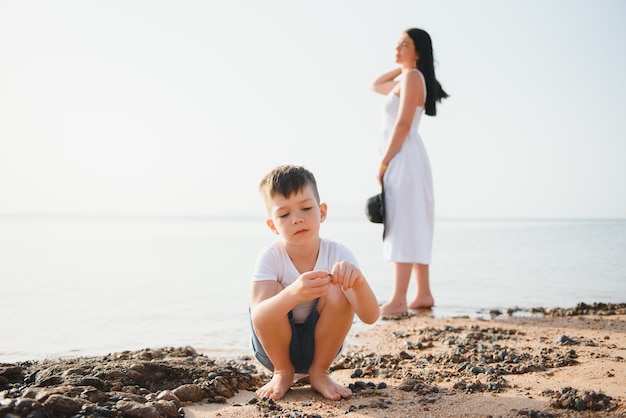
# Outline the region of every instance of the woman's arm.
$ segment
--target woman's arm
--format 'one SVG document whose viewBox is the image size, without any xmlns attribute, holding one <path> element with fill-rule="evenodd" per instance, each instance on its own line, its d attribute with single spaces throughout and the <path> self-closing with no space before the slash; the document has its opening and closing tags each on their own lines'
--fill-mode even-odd
<svg viewBox="0 0 626 418">
<path fill-rule="evenodd" d="M 382 185 L 382 177 L 387 166 L 400 149 L 409 132 L 417 107 L 423 103 L 424 97 L 424 90 L 420 74 L 415 71 L 407 71 L 400 82 L 399 91 L 399 98 L 400 102 L 397 118 L 391 133 L 387 148 L 381 161 L 381 166 L 379 170 L 379 181 Z"/>
<path fill-rule="evenodd" d="M 401 68 L 397 68 L 380 76 L 371 84 L 370 89 L 375 92 L 386 95 L 397 85 L 399 81 L 394 79 L 401 74 Z"/>
</svg>

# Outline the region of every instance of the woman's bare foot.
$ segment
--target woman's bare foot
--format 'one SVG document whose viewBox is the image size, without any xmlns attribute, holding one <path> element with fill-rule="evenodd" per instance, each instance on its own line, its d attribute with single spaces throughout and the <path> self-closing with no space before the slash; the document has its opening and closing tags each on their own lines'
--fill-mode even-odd
<svg viewBox="0 0 626 418">
<path fill-rule="evenodd" d="M 434 305 L 434 299 L 433 297 L 429 295 L 430 296 L 418 297 L 417 297 L 412 301 L 408 304 L 408 308 L 411 309 L 419 309 L 432 308 Z"/>
<path fill-rule="evenodd" d="M 384 316 L 402 314 L 408 312 L 408 308 L 406 303 L 396 303 L 389 301 L 380 306 L 380 317 Z"/>
<path fill-rule="evenodd" d="M 330 378 L 330 376 L 326 373 L 322 373 L 310 372 L 309 377 L 311 383 L 311 387 L 326 398 L 332 400 L 348 399 L 352 394 L 351 390 L 340 385 Z"/>
<path fill-rule="evenodd" d="M 261 399 L 266 398 L 274 400 L 279 400 L 283 398 L 293 383 L 294 376 L 294 372 L 288 371 L 275 371 L 271 380 L 266 384 L 255 392 L 256 397 Z"/>
</svg>

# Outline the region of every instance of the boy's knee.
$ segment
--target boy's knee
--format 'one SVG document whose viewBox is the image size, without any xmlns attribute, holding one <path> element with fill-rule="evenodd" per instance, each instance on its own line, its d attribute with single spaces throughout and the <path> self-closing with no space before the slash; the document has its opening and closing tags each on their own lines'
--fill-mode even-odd
<svg viewBox="0 0 626 418">
<path fill-rule="evenodd" d="M 269 318 L 265 315 L 260 315 L 253 310 L 250 314 L 250 318 L 252 325 L 254 329 L 262 331 L 266 329 L 271 328 L 276 326 L 276 322 L 273 318 Z"/>
<path fill-rule="evenodd" d="M 327 294 L 326 300 L 323 306 L 319 306 L 320 313 L 329 308 L 329 310 L 337 313 L 342 312 L 346 312 L 353 311 L 353 308 L 349 301 L 341 290 L 337 288 L 337 291 Z"/>
</svg>

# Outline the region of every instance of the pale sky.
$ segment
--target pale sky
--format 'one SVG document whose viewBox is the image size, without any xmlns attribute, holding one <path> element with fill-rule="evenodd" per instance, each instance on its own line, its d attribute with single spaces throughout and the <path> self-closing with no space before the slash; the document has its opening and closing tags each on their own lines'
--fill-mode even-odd
<svg viewBox="0 0 626 418">
<path fill-rule="evenodd" d="M 626 97 L 626 2 L 620 0 L 430 1 L 327 0 L 161 1 L 37 1 L 1 0 L 0 11 L 0 214 L 49 213 L 144 215 L 176 215 L 263 214 L 263 207 L 256 188 L 261 176 L 280 163 L 301 164 L 312 170 L 318 179 L 322 199 L 329 203 L 329 216 L 362 216 L 365 198 L 377 191 L 382 97 L 369 91 L 369 85 L 379 74 L 394 68 L 394 46 L 403 30 L 418 26 L 432 34 L 438 78 L 451 97 L 438 106 L 438 117 L 422 117 L 421 132 L 433 166 L 437 217 L 473 218 L 547 218 L 626 217 L 626 127 L 623 103 Z"/>
</svg>

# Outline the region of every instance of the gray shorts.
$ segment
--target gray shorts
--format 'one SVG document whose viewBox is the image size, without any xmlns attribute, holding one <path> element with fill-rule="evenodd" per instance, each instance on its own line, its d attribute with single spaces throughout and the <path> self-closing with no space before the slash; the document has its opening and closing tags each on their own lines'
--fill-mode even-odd
<svg viewBox="0 0 626 418">
<path fill-rule="evenodd" d="M 288 317 L 292 330 L 292 338 L 290 344 L 290 359 L 295 369 L 295 373 L 306 374 L 312 364 L 315 347 L 315 340 L 314 335 L 316 326 L 320 315 L 317 306 L 319 299 L 316 299 L 313 308 L 304 323 L 294 323 L 292 311 L 289 312 Z M 251 322 L 252 335 L 251 339 L 253 351 L 256 358 L 263 366 L 273 372 L 274 368 L 261 343 L 255 333 Z"/>
</svg>

